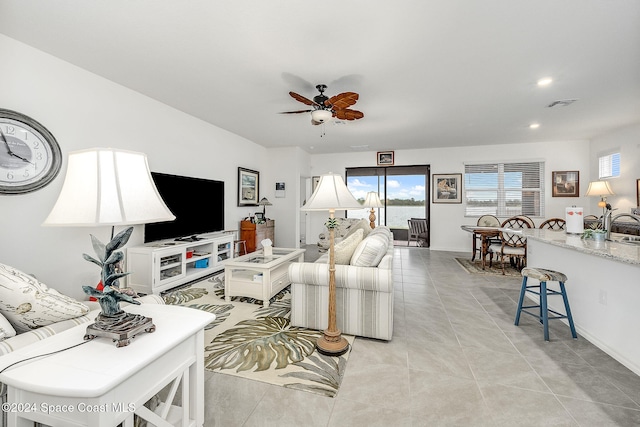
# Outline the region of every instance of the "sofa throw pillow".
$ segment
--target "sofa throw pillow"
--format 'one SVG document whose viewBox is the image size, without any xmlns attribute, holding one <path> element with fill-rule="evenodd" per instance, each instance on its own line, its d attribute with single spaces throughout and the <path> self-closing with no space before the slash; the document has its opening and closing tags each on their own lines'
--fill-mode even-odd
<svg viewBox="0 0 640 427">
<path fill-rule="evenodd" d="M 9 321 L 3 316 L 0 313 L 0 342 L 4 339 L 12 337 L 16 335 L 16 332 Z"/>
<path fill-rule="evenodd" d="M 364 267 L 376 267 L 387 252 L 388 246 L 388 239 L 383 233 L 377 233 L 375 234 L 370 234 L 367 238 L 362 240 L 354 252 L 349 265 Z"/>
<path fill-rule="evenodd" d="M 336 264 L 348 265 L 355 250 L 358 245 L 363 239 L 363 230 L 360 229 L 348 237 L 346 237 L 339 243 L 335 244 L 334 249 L 334 260 Z"/>
<path fill-rule="evenodd" d="M 361 219 L 361 220 L 351 226 L 347 232 L 345 236 L 345 238 L 355 233 L 359 229 L 363 230 L 363 238 L 366 238 L 368 235 L 372 230 L 369 224 L 369 221 L 365 219 Z"/>
<path fill-rule="evenodd" d="M 7 265 L 0 264 L 0 313 L 8 320 L 18 333 L 31 330 L 54 323 L 87 314 L 89 310 L 86 305 L 70 297 L 64 295 L 40 282 L 35 278 Z"/>
</svg>

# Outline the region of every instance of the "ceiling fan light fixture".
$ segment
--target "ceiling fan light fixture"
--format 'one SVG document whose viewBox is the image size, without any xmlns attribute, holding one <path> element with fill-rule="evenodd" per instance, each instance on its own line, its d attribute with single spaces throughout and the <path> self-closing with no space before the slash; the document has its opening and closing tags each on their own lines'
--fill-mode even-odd
<svg viewBox="0 0 640 427">
<path fill-rule="evenodd" d="M 328 121 L 332 118 L 333 114 L 330 110 L 326 110 L 320 109 L 319 110 L 315 110 L 311 112 L 311 116 L 313 121 L 320 123 L 324 123 Z"/>
</svg>

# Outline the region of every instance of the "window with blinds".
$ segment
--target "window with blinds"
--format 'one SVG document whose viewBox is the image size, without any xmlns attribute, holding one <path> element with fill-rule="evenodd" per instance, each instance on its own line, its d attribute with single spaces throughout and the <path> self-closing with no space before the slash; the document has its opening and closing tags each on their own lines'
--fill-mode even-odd
<svg viewBox="0 0 640 427">
<path fill-rule="evenodd" d="M 613 153 L 599 157 L 599 179 L 609 178 L 620 177 L 620 153 Z"/>
<path fill-rule="evenodd" d="M 465 164 L 465 188 L 466 208 L 465 215 L 470 216 L 479 216 L 487 214 L 510 217 L 516 215 L 539 216 L 544 218 L 544 162 L 516 162 L 512 163 Z"/>
</svg>

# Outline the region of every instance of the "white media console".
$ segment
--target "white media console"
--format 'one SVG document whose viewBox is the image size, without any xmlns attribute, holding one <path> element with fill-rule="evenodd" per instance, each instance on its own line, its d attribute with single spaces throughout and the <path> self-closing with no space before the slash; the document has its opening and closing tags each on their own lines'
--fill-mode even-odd
<svg viewBox="0 0 640 427">
<path fill-rule="evenodd" d="M 147 294 L 156 294 L 209 275 L 223 269 L 225 261 L 234 257 L 234 235 L 227 233 L 219 233 L 202 236 L 198 241 L 181 241 L 169 240 L 149 243 L 142 246 L 127 248 L 126 271 L 130 273 L 127 279 L 127 285 L 137 292 Z"/>
</svg>

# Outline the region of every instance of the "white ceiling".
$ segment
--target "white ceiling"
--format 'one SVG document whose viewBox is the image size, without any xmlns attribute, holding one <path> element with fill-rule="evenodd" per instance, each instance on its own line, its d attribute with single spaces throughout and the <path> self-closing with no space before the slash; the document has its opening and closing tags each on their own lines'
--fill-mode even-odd
<svg viewBox="0 0 640 427">
<path fill-rule="evenodd" d="M 1 0 L 0 5 L 0 32 L 266 147 L 299 146 L 312 153 L 337 153 L 355 150 L 376 151 L 394 149 L 588 139 L 640 121 L 640 0 L 416 0 L 412 1 L 366 0 L 308 2 L 297 0 Z M 350 90 L 361 94 L 354 108 L 365 113 L 364 119 L 323 126 L 312 126 L 308 113 L 284 115 L 277 113 L 308 108 L 287 95 L 290 90 L 310 98 L 317 94 L 315 84 L 328 84 L 327 96 Z M 552 101 L 578 98 L 571 106 L 547 107 Z M 537 79 L 550 75 L 555 81 L 543 89 L 536 85 Z M 535 131 L 528 128 L 532 121 L 541 124 Z"/>
</svg>

